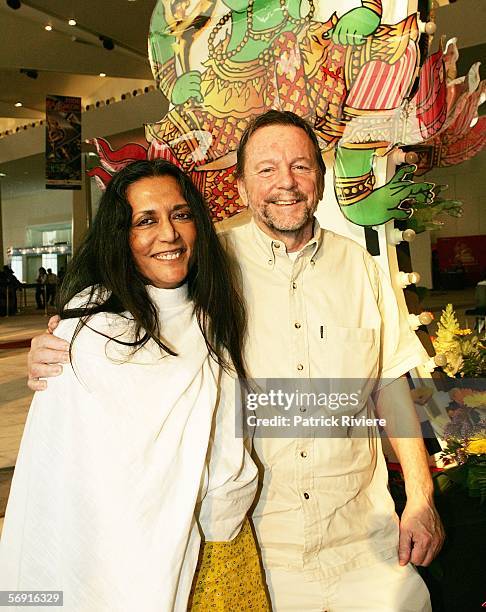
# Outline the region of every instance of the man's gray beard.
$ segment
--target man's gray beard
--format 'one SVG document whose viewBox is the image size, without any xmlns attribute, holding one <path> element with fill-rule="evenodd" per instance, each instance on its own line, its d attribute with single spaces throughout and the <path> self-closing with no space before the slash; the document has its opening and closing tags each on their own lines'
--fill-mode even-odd
<svg viewBox="0 0 486 612">
<path fill-rule="evenodd" d="M 274 217 L 269 211 L 271 204 L 267 204 L 262 212 L 261 219 L 270 229 L 285 233 L 292 233 L 302 230 L 310 221 L 312 224 L 314 217 L 314 211 L 309 209 L 307 206 L 303 212 L 301 219 L 296 219 L 292 225 L 287 224 L 287 225 L 282 224 L 282 220 Z"/>
</svg>

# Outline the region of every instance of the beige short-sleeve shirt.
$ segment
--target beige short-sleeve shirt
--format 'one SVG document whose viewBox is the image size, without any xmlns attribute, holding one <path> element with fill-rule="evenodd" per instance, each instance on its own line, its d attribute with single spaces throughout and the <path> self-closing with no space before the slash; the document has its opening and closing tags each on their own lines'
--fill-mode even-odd
<svg viewBox="0 0 486 612">
<path fill-rule="evenodd" d="M 372 257 L 354 241 L 320 228 L 316 219 L 313 237 L 294 261 L 287 255 L 285 245 L 262 232 L 248 214 L 244 213 L 218 226 L 221 239 L 240 267 L 249 314 L 249 326 L 246 356 L 249 372 L 253 378 L 324 378 L 328 379 L 361 378 L 394 379 L 426 360 L 427 356 L 405 318 L 400 315 L 391 285 Z M 308 580 L 339 574 L 345 570 L 364 566 L 397 553 L 398 525 L 393 502 L 387 488 L 387 472 L 379 438 L 316 438 L 254 438 L 254 450 L 262 469 L 260 498 L 252 516 L 262 548 L 263 561 L 266 567 L 300 569 Z"/>
</svg>

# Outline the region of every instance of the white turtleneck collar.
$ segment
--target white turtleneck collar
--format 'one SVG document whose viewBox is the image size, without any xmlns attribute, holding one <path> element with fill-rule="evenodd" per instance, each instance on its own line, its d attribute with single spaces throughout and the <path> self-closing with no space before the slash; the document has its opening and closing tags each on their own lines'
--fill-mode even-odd
<svg viewBox="0 0 486 612">
<path fill-rule="evenodd" d="M 188 302 L 188 287 L 186 282 L 184 284 L 176 288 L 168 289 L 155 287 L 151 285 L 147 285 L 147 289 L 149 296 L 153 302 L 159 309 L 164 310 L 170 308 L 175 308 L 185 304 Z"/>
</svg>

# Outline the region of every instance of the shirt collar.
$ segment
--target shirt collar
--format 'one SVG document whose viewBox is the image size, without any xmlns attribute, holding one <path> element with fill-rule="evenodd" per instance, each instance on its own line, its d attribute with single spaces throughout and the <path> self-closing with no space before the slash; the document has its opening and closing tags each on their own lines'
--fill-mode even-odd
<svg viewBox="0 0 486 612">
<path fill-rule="evenodd" d="M 287 256 L 285 245 L 282 241 L 275 239 L 268 235 L 258 226 L 253 217 L 250 222 L 252 233 L 256 243 L 260 248 L 267 259 L 269 263 L 274 263 L 277 256 Z M 307 255 L 312 261 L 322 243 L 324 233 L 316 217 L 314 216 L 313 235 L 306 245 L 300 251 L 300 253 Z"/>
</svg>

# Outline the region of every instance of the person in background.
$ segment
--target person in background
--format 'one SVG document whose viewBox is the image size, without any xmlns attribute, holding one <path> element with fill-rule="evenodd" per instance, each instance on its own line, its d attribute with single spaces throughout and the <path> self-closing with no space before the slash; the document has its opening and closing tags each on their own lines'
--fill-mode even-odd
<svg viewBox="0 0 486 612">
<path fill-rule="evenodd" d="M 16 314 L 18 306 L 17 301 L 17 292 L 21 287 L 21 283 L 16 277 L 12 269 L 8 265 L 4 265 L 3 269 L 0 273 L 0 315 L 3 316 L 7 314 L 11 316 Z"/>
<path fill-rule="evenodd" d="M 46 304 L 46 287 L 47 271 L 43 266 L 38 269 L 38 275 L 36 279 L 36 290 L 35 297 L 38 311 L 40 309 L 44 309 Z"/>
<path fill-rule="evenodd" d="M 63 266 L 59 268 L 57 276 L 58 276 L 58 284 L 61 285 L 63 281 L 65 274 L 65 269 Z"/>
<path fill-rule="evenodd" d="M 48 304 L 53 305 L 55 300 L 57 290 L 58 278 L 56 274 L 52 272 L 52 268 L 48 268 L 46 278 L 46 300 Z"/>
</svg>

